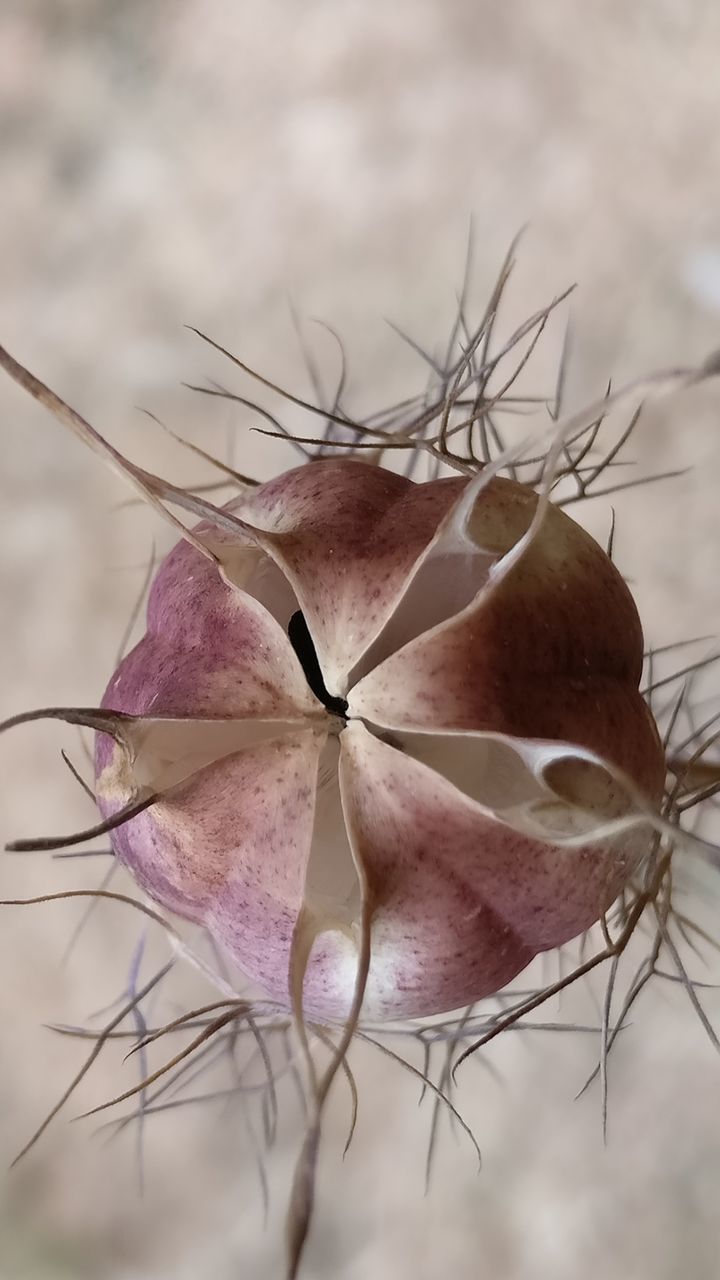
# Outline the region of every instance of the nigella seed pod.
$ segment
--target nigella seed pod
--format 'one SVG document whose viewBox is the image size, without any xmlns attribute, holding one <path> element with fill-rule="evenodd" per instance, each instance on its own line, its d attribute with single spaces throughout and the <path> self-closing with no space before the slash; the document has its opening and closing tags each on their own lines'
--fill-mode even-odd
<svg viewBox="0 0 720 1280">
<path fill-rule="evenodd" d="M 220 507 L 129 462 L 80 416 L 0 348 L 0 365 L 133 486 L 182 538 L 160 566 L 149 591 L 146 634 L 118 666 L 99 709 L 58 707 L 14 716 L 0 730 L 49 716 L 96 731 L 95 796 L 103 820 L 75 836 L 15 841 L 13 850 L 58 849 L 108 833 L 113 851 L 154 905 L 107 889 L 49 893 L 24 904 L 79 894 L 114 898 L 153 918 L 224 996 L 139 1038 L 137 1049 L 179 1029 L 200 1028 L 189 1047 L 113 1101 L 141 1096 L 140 1117 L 155 1080 L 178 1083 L 173 1071 L 211 1038 L 250 1030 L 266 1070 L 268 1115 L 276 1105 L 274 1064 L 263 1038 L 278 1033 L 294 1071 L 288 1032 L 305 1069 L 307 1122 L 288 1209 L 288 1278 L 295 1280 L 310 1222 L 323 1107 L 341 1066 L 357 1099 L 347 1052 L 357 1030 L 377 1044 L 379 1023 L 439 1016 L 498 992 L 536 956 L 602 923 L 603 946 L 555 983 L 519 995 L 498 1018 L 467 1011 L 432 1026 L 449 1044 L 442 1085 L 405 1061 L 470 1134 L 445 1090 L 448 1069 L 595 967 L 610 961 L 600 1064 L 664 948 L 709 1029 L 669 933 L 674 851 L 682 845 L 719 864 L 718 848 L 683 826 L 683 815 L 718 792 L 714 718 L 672 744 L 684 692 L 665 715 L 662 741 L 640 687 L 644 643 L 635 604 L 608 554 L 549 498 L 563 469 L 583 497 L 619 452 L 635 420 L 587 478 L 583 470 L 605 413 L 642 395 L 680 388 L 717 373 L 718 360 L 644 379 L 564 419 L 558 389 L 549 433 L 539 442 L 507 448 L 495 427 L 477 455 L 475 430 L 485 415 L 488 373 L 530 333 L 530 352 L 556 302 L 524 324 L 496 357 L 473 362 L 489 321 L 484 321 L 453 364 L 438 373 L 437 396 L 403 427 L 364 427 L 338 411 L 330 414 L 332 431 L 311 461 L 262 485 L 233 472 L 242 494 Z M 180 938 L 167 913 L 196 924 L 264 995 L 253 1002 L 191 943 Z M 616 965 L 647 911 L 652 935 L 649 954 L 611 1022 Z M 168 963 L 136 992 L 134 960 L 131 998 L 98 1037 L 86 1065 L 24 1150 L 33 1144 L 91 1064 L 108 1035 L 164 980 Z M 392 448 L 412 450 L 408 476 L 383 468 L 377 459 Z M 177 507 L 202 522 L 187 530 L 170 510 Z M 427 481 L 412 479 L 418 458 L 429 459 Z M 462 430 L 466 456 L 447 444 Z"/>
<path fill-rule="evenodd" d="M 349 1016 L 365 941 L 369 957 L 361 991 L 363 1016 L 380 1019 L 436 1014 L 471 1003 L 501 988 L 539 952 L 562 944 L 590 927 L 614 900 L 647 848 L 647 824 L 635 822 L 638 798 L 653 809 L 662 793 L 663 749 L 639 689 L 643 635 L 630 593 L 605 552 L 576 523 L 525 486 L 491 473 L 419 483 L 359 460 L 322 460 L 286 473 L 224 509 L 231 522 L 222 531 L 203 524 L 193 531 L 217 559 L 182 541 L 166 558 L 151 587 L 146 635 L 121 664 L 105 693 L 104 708 L 134 717 L 116 737 L 97 737 L 97 800 L 106 818 L 124 810 L 148 791 L 160 798 L 111 833 L 115 852 L 155 903 L 204 926 L 239 968 L 286 1008 L 301 991 L 303 1013 L 316 1021 Z"/>
</svg>

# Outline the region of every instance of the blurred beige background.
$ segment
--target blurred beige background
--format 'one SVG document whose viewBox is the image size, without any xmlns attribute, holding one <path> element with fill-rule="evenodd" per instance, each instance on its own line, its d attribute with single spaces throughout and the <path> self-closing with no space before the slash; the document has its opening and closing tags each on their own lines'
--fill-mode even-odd
<svg viewBox="0 0 720 1280">
<path fill-rule="evenodd" d="M 246 433 L 252 415 L 194 397 L 179 384 L 215 376 L 245 395 L 253 389 L 182 327 L 193 323 L 302 395 L 311 391 L 288 308 L 326 320 L 342 334 L 350 360 L 350 404 L 365 412 L 421 387 L 423 368 L 382 322 L 388 316 L 429 346 L 443 340 L 453 314 L 471 213 L 477 236 L 471 294 L 480 308 L 513 233 L 530 222 L 507 310 L 508 326 L 576 279 L 571 398 L 596 396 L 607 380 L 701 358 L 720 344 L 720 8 L 709 0 L 508 0 L 400 0 L 383 6 L 339 0 L 216 0 L 4 0 L 0 12 L 0 334 L 7 347 L 136 459 L 184 483 L 209 477 L 136 410 L 140 404 L 203 446 L 226 453 L 232 434 L 238 467 L 266 476 L 288 460 L 280 446 Z M 388 1061 L 360 1050 L 361 1113 L 357 1142 L 341 1165 L 347 1099 L 338 1088 L 323 1149 L 318 1212 L 303 1275 L 473 1280 L 712 1279 L 720 1270 L 720 1064 L 679 989 L 656 988 L 639 1006 L 612 1059 L 609 1148 L 602 1150 L 598 1091 L 572 1103 L 597 1055 L 597 1039 L 579 1034 L 509 1035 L 487 1056 L 503 1078 L 469 1064 L 456 1099 L 482 1142 L 485 1169 L 478 1179 L 470 1152 L 445 1132 L 432 1190 L 423 1200 L 423 1164 L 430 1112 L 418 1111 L 416 1086 Z M 279 1141 L 266 1160 L 272 1200 L 267 1228 L 241 1113 L 173 1111 L 147 1125 L 145 1197 L 138 1197 L 133 1138 L 93 1138 L 94 1120 L 71 1126 L 67 1118 L 133 1082 L 118 1053 L 109 1052 L 27 1161 L 0 1182 L 0 1278 L 105 1277 L 120 1280 L 279 1276 L 284 1202 L 302 1120 L 288 1090 Z M 151 549 L 167 538 L 102 466 L 6 380 L 0 383 L 1 467 L 2 714 L 52 703 L 95 704 L 106 682 Z M 0 1166 L 6 1166 L 82 1060 L 78 1045 L 54 1038 L 41 1023 L 82 1021 L 121 992 L 139 928 L 118 906 L 99 909 L 69 961 L 60 963 L 81 907 L 65 904 L 3 911 L 0 1066 Z M 658 644 L 720 632 L 720 389 L 709 386 L 648 416 L 630 452 L 650 471 L 689 465 L 683 478 L 618 499 L 617 557 L 635 589 L 649 636 Z M 75 829 L 91 811 L 59 759 L 63 743 L 82 759 L 72 732 L 36 726 L 0 743 L 0 833 L 3 838 Z M 36 894 L 100 881 L 101 865 L 3 855 L 2 896 Z M 337 352 L 325 333 L 307 329 L 328 386 L 337 372 Z M 597 1021 L 590 994 L 575 991 L 560 1015 Z M 535 366 L 549 388 L 561 334 L 557 327 Z M 690 890 L 712 929 L 718 904 L 701 876 Z M 609 507 L 600 501 L 587 517 L 600 534 L 608 529 Z M 199 992 L 198 979 L 186 977 L 177 998 Z M 308 425 L 294 410 L 283 417 L 296 431 Z"/>
</svg>

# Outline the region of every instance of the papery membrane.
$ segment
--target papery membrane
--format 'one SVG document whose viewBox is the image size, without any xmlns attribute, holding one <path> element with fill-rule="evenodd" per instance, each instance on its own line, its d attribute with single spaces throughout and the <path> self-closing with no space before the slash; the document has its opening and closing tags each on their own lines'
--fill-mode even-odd
<svg viewBox="0 0 720 1280">
<path fill-rule="evenodd" d="M 631 841 L 640 853 L 647 845 L 647 829 L 662 825 L 659 816 L 631 779 L 601 757 L 571 742 L 518 738 L 496 733 L 457 733 L 402 732 L 392 736 L 392 746 L 429 767 L 477 804 L 488 816 L 528 836 L 567 847 L 582 846 L 642 828 L 639 839 Z M 623 845 L 622 864 L 630 865 Z"/>
<path fill-rule="evenodd" d="M 386 623 L 362 655 L 351 674 L 353 684 L 389 656 L 420 634 L 462 611 L 476 596 L 488 579 L 492 567 L 510 544 L 503 537 L 497 545 L 497 530 L 484 542 L 470 535 L 469 526 L 473 510 L 480 497 L 492 484 L 496 469 L 490 465 L 472 481 L 455 480 L 455 500 L 441 520 L 431 540 L 411 567 Z"/>
<path fill-rule="evenodd" d="M 283 621 L 297 607 L 294 594 L 262 551 L 213 535 L 218 552 L 225 546 L 240 582 L 234 586 L 223 580 L 216 565 L 204 558 L 190 545 L 181 542 L 171 551 L 155 577 L 148 604 L 148 628 L 145 636 L 121 663 L 105 693 L 104 705 L 139 714 L 172 715 L 179 717 L 292 718 L 317 714 L 322 708 L 311 691 L 282 623 L 270 610 L 276 610 Z"/>
<path fill-rule="evenodd" d="M 463 481 L 448 478 L 417 486 L 405 477 L 352 460 L 327 460 L 290 471 L 263 486 L 234 507 L 236 514 L 253 530 L 258 542 L 284 571 L 295 592 L 313 638 L 328 690 L 335 695 L 345 695 L 350 671 L 395 608 L 413 565 L 434 535 L 441 519 L 454 500 Z"/>
<path fill-rule="evenodd" d="M 511 548 L 498 558 L 474 599 L 456 615 L 419 634 L 365 675 L 348 694 L 350 713 L 389 730 L 493 730 L 518 736 L 559 738 L 608 755 L 655 793 L 663 780 L 657 734 L 637 688 L 642 662 L 642 634 L 634 603 L 620 576 L 595 542 L 559 511 L 549 507 L 540 527 L 529 537 L 537 496 L 508 481 L 495 481 L 501 502 L 489 491 L 475 505 L 469 526 L 481 545 L 486 545 L 497 504 L 500 512 L 498 542 L 509 539 Z"/>
</svg>

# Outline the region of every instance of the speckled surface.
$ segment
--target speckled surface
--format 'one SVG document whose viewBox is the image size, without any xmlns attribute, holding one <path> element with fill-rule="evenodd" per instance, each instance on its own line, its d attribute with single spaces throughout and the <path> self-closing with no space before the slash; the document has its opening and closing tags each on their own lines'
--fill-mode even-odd
<svg viewBox="0 0 720 1280">
<path fill-rule="evenodd" d="M 182 328 L 190 322 L 304 397 L 314 393 L 287 310 L 288 294 L 302 317 L 318 316 L 340 331 L 350 360 L 348 396 L 360 414 L 420 390 L 426 370 L 382 323 L 387 315 L 429 346 L 441 345 L 453 315 L 470 212 L 476 216 L 472 300 L 480 310 L 513 232 L 530 222 L 504 313 L 506 330 L 575 279 L 574 338 L 568 393 L 573 403 L 603 392 L 606 381 L 701 358 L 719 345 L 719 8 L 707 0 L 603 0 L 599 4 L 409 0 L 381 9 L 311 0 L 300 22 L 290 0 L 255 6 L 187 0 L 111 5 L 94 0 L 6 0 L 0 18 L 2 341 L 137 461 L 180 482 L 212 478 L 134 407 L 139 405 L 224 457 L 232 436 L 236 466 L 265 478 L 298 458 L 276 442 L 250 433 L 251 413 L 192 395 L 179 384 L 213 378 L 250 397 L 259 390 Z M 430 1118 L 410 1078 L 365 1045 L 356 1053 L 361 1109 L 355 1145 L 341 1164 L 348 1105 L 341 1081 L 332 1101 L 306 1276 L 592 1280 L 610 1274 L 634 1280 L 714 1280 L 720 1251 L 718 1061 L 677 985 L 656 986 L 640 1002 L 611 1062 L 609 1144 L 602 1148 L 597 1088 L 571 1101 L 597 1059 L 593 1034 L 507 1034 L 487 1057 L 503 1078 L 468 1063 L 456 1098 L 483 1145 L 484 1172 L 477 1178 L 471 1153 L 444 1132 L 432 1192 L 424 1200 L 422 1167 Z M 145 1199 L 137 1197 L 133 1139 L 91 1141 L 93 1120 L 72 1127 L 61 1116 L 23 1166 L 2 1178 L 0 1276 L 167 1280 L 278 1275 L 282 1212 L 300 1127 L 300 1107 L 289 1089 L 278 1144 L 267 1160 L 272 1194 L 267 1231 L 242 1113 L 173 1111 L 147 1125 Z M 14 387 L 0 383 L 3 711 L 100 699 L 152 548 L 168 545 L 154 517 L 124 503 L 127 491 Z M 636 595 L 647 634 L 658 644 L 720 632 L 718 390 L 709 384 L 655 409 L 638 430 L 631 453 L 648 472 L 689 466 L 681 478 L 617 498 L 616 556 Z M 77 902 L 3 914 L 3 1036 L 0 1070 L 3 1163 L 7 1163 L 80 1063 L 80 1047 L 40 1028 L 47 1021 L 82 1022 L 124 989 L 139 926 L 118 904 L 96 912 L 70 961 L 60 960 L 81 908 Z M 72 731 L 27 726 L 1 746 L 2 835 L 47 834 L 89 823 L 93 811 L 61 763 L 61 745 L 83 763 Z M 10 896 L 88 883 L 88 864 L 4 856 L 2 885 Z M 105 1051 L 69 1114 L 88 1108 L 130 1083 L 121 1048 Z M 333 339 L 308 321 L 306 329 L 331 403 L 340 368 Z M 717 891 L 694 870 L 686 904 L 716 930 Z M 537 354 L 535 390 L 550 389 L 563 329 L 558 323 Z M 562 1018 L 596 1025 L 597 1004 L 579 988 L 563 1002 Z M 586 507 L 587 524 L 605 541 L 610 505 L 600 499 Z M 208 997 L 191 971 L 178 985 L 177 1002 Z M 282 421 L 306 433 L 308 418 L 289 405 Z M 145 965 L 166 953 L 153 941 Z"/>
<path fill-rule="evenodd" d="M 213 541 L 216 563 L 198 550 L 211 527 L 193 531 L 198 546 L 177 546 L 160 566 L 149 593 L 148 630 L 109 683 L 102 706 L 125 715 L 180 717 L 182 724 L 153 725 L 141 747 L 100 734 L 96 743 L 96 795 L 103 816 L 115 818 L 140 798 L 143 783 L 160 798 L 112 832 L 111 846 L 153 902 L 205 928 L 222 953 L 287 1011 L 299 963 L 290 946 L 295 921 L 312 912 L 314 942 L 303 973 L 303 1007 L 309 1020 L 348 1017 L 355 984 L 353 950 L 365 915 L 370 931 L 369 969 L 362 994 L 362 1022 L 444 1014 L 497 993 L 541 951 L 564 945 L 591 927 L 623 889 L 648 842 L 643 827 L 575 851 L 531 840 L 534 820 L 550 840 L 558 828 L 543 826 L 542 808 L 561 799 L 527 743 L 510 764 L 514 743 L 488 740 L 484 754 L 475 731 L 575 744 L 600 754 L 658 807 L 664 783 L 664 753 L 638 689 L 643 663 L 642 631 L 630 593 L 606 554 L 576 523 L 550 505 L 539 528 L 530 523 L 538 502 L 533 490 L 496 476 L 483 488 L 458 477 L 418 483 L 365 461 L 318 459 L 252 490 L 235 508 L 239 537 Z M 290 581 L 316 647 L 321 682 L 348 694 L 343 719 L 309 695 L 287 627 Z M 597 827 L 628 807 L 604 770 L 596 790 L 585 770 L 586 822 Z M 446 754 L 463 747 L 451 730 L 465 730 L 469 762 L 464 785 L 446 774 Z M 260 603 L 280 568 L 287 579 L 278 610 Z M 402 646 L 393 618 L 414 611 L 416 639 Z M 314 820 L 324 789 L 336 791 L 334 823 Z M 388 625 L 394 636 L 375 665 L 370 657 Z M 430 730 L 433 757 L 416 760 L 423 730 Z M 452 589 L 437 623 L 436 598 L 449 578 Z M 339 946 L 346 983 L 329 973 Z M 351 675 L 359 662 L 371 669 L 356 686 Z M 516 562 L 524 531 L 536 534 Z M 217 747 L 204 740 L 225 722 Z M 159 748 L 152 752 L 152 728 L 163 730 Z M 415 730 L 400 744 L 397 729 Z M 472 538 L 463 529 L 470 510 Z"/>
</svg>

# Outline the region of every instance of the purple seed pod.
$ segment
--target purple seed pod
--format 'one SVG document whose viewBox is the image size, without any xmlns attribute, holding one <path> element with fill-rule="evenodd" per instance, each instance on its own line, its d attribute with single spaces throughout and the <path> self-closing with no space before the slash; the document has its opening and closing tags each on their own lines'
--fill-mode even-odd
<svg viewBox="0 0 720 1280">
<path fill-rule="evenodd" d="M 301 994 L 305 1016 L 322 1021 L 348 1017 L 366 949 L 361 1013 L 374 1019 L 436 1014 L 471 1003 L 500 989 L 538 953 L 573 938 L 594 923 L 614 900 L 647 848 L 648 826 L 632 822 L 637 795 L 656 807 L 664 778 L 663 750 L 639 688 L 643 635 L 630 593 L 604 551 L 567 515 L 548 504 L 534 527 L 539 496 L 521 484 L 495 476 L 418 482 L 357 460 L 322 460 L 283 474 L 225 509 L 237 528 L 217 532 L 205 523 L 193 531 L 218 559 L 180 542 L 157 571 L 149 599 L 147 633 L 114 674 L 102 705 L 136 718 L 115 738 L 97 738 L 97 802 L 107 818 L 153 792 L 159 800 L 111 833 L 115 852 L 155 903 L 204 926 L 239 968 L 286 1008 Z"/>
</svg>

